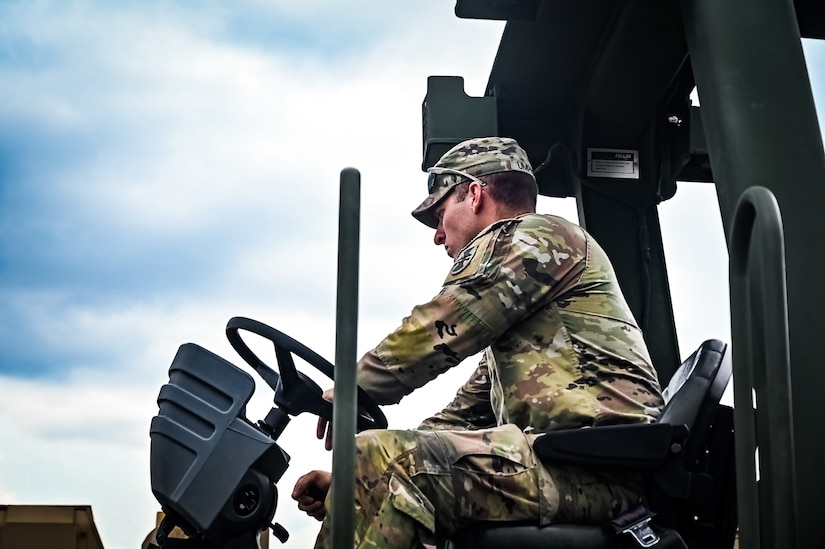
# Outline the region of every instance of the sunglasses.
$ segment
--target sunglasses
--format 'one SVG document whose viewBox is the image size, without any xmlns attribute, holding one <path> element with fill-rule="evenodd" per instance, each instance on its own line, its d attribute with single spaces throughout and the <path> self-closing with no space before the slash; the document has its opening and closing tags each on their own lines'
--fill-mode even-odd
<svg viewBox="0 0 825 549">
<path fill-rule="evenodd" d="M 486 186 L 487 183 L 472 175 L 455 169 L 439 167 L 432 167 L 427 170 L 428 174 L 427 187 L 429 195 L 432 193 L 435 187 L 436 180 L 439 175 L 450 174 L 458 175 L 479 183 L 482 186 Z"/>
</svg>

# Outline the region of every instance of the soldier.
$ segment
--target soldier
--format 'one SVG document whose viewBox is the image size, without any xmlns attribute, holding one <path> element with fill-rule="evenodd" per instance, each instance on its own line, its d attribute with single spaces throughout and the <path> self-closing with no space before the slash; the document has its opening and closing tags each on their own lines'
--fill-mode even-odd
<svg viewBox="0 0 825 549">
<path fill-rule="evenodd" d="M 358 383 L 378 404 L 392 404 L 477 352 L 483 352 L 481 363 L 449 404 L 414 430 L 371 430 L 356 436 L 356 547 L 416 547 L 431 536 L 446 537 L 476 521 L 522 521 L 600 524 L 633 507 L 644 498 L 641 475 L 540 464 L 531 447 L 537 435 L 550 430 L 653 421 L 663 404 L 660 387 L 641 332 L 623 296 L 605 251 L 580 227 L 556 216 L 535 213 L 537 186 L 526 152 L 511 138 L 488 137 L 468 140 L 450 149 L 428 172 L 428 197 L 411 214 L 435 231 L 434 244 L 443 245 L 454 262 L 439 293 L 429 302 L 416 307 L 400 326 L 357 363 Z M 324 522 L 315 547 L 329 547 L 329 472 L 313 471 L 299 479 L 292 494 L 300 509 Z M 324 438 L 327 422 L 319 420 L 318 437 Z"/>
</svg>

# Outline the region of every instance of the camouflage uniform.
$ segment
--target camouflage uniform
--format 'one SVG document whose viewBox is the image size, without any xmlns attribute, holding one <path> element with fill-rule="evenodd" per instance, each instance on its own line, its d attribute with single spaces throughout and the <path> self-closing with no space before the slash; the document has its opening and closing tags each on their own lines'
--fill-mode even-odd
<svg viewBox="0 0 825 549">
<path fill-rule="evenodd" d="M 642 335 L 623 297 L 607 255 L 582 228 L 552 215 L 527 214 L 493 223 L 460 252 L 437 297 L 415 308 L 401 325 L 358 363 L 358 383 L 380 404 L 394 403 L 475 353 L 484 352 L 480 365 L 446 408 L 410 431 L 367 431 L 357 436 L 356 547 L 415 547 L 417 530 L 447 535 L 475 521 L 533 520 L 543 524 L 551 522 L 602 523 L 639 501 L 643 493 L 641 477 L 538 464 L 531 442 L 544 431 L 653 420 L 662 404 L 661 393 Z M 473 159 L 465 144 L 452 149 L 437 165 L 458 166 L 474 176 L 493 173 L 482 168 L 472 172 Z M 505 170 L 513 167 L 512 157 L 530 167 L 520 148 L 497 138 L 487 138 L 483 154 L 507 149 L 505 161 L 495 160 Z M 436 186 L 420 209 L 433 208 L 455 183 L 447 183 L 447 192 Z M 328 533 L 325 522 L 317 546 L 326 546 Z"/>
</svg>

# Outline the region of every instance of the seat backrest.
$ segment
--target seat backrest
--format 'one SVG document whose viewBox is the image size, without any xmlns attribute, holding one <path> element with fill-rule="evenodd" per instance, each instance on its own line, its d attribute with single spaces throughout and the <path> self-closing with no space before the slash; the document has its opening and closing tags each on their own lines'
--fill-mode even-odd
<svg viewBox="0 0 825 549">
<path fill-rule="evenodd" d="M 697 423 L 704 419 L 698 416 L 706 406 L 712 407 L 719 403 L 731 376 L 731 362 L 726 352 L 728 347 L 722 342 L 717 340 L 707 340 L 677 369 L 663 393 L 666 404 L 659 422 L 664 423 L 687 425 L 694 432 Z"/>
<path fill-rule="evenodd" d="M 665 391 L 666 405 L 659 419 L 660 423 L 688 426 L 689 433 L 679 458 L 671 461 L 662 469 L 654 473 L 650 493 L 650 505 L 659 516 L 660 522 L 679 531 L 690 547 L 728 548 L 732 546 L 736 525 L 733 420 L 732 408 L 719 403 L 731 378 L 732 363 L 726 344 L 716 340 L 710 340 L 703 343 L 678 369 Z"/>
</svg>

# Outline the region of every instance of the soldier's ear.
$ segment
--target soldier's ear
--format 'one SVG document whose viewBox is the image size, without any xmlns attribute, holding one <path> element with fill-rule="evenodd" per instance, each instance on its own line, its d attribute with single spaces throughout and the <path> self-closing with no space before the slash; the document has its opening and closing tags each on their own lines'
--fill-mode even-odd
<svg viewBox="0 0 825 549">
<path fill-rule="evenodd" d="M 482 191 L 482 187 L 479 183 L 475 182 L 471 182 L 468 190 L 470 195 L 472 211 L 475 214 L 479 213 L 483 201 L 486 197 Z"/>
</svg>

